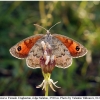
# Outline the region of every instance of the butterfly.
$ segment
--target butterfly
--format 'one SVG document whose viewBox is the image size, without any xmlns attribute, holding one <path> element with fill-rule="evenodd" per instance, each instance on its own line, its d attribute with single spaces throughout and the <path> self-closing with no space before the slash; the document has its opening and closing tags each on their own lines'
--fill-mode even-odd
<svg viewBox="0 0 100 100">
<path fill-rule="evenodd" d="M 66 36 L 58 34 L 52 34 L 50 33 L 50 29 L 56 25 L 57 24 L 59 23 L 57 23 L 53 26 L 48 30 L 47 30 L 41 26 L 39 27 L 41 27 L 46 30 L 46 34 L 44 35 L 45 34 L 40 34 L 34 35 L 22 40 L 12 47 L 11 47 L 9 51 L 10 51 L 11 55 L 19 59 L 26 59 L 26 63 L 28 67 L 35 69 L 36 68 L 40 68 L 40 62 L 41 56 L 42 58 L 44 54 L 43 52 L 43 48 L 41 44 L 42 41 L 46 42 L 44 43 L 49 43 L 51 45 L 52 49 L 52 55 L 55 55 L 55 66 L 61 68 L 68 68 L 72 63 L 72 58 L 78 58 L 84 56 L 87 52 L 87 50 L 83 45 L 76 41 Z M 38 26 L 40 25 L 34 24 L 37 26 Z"/>
</svg>

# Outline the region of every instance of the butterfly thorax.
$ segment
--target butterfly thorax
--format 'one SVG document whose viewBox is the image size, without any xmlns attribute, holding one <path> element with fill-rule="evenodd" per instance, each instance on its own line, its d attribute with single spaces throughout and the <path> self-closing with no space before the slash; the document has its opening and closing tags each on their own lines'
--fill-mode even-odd
<svg viewBox="0 0 100 100">
<path fill-rule="evenodd" d="M 45 42 L 46 42 L 52 45 L 52 36 L 50 32 L 48 30 L 45 36 Z"/>
</svg>

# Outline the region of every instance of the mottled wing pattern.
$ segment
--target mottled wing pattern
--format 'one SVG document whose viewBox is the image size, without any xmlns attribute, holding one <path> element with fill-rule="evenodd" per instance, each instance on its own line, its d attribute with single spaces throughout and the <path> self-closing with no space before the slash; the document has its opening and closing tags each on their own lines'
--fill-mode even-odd
<svg viewBox="0 0 100 100">
<path fill-rule="evenodd" d="M 29 53 L 27 58 L 26 59 L 27 66 L 34 69 L 36 68 L 40 68 L 40 57 L 44 56 L 43 55 L 43 49 L 41 44 L 42 43 L 40 42 L 45 40 L 45 37 L 44 37 L 40 39 L 34 44 L 34 45 L 31 49 Z"/>
<path fill-rule="evenodd" d="M 52 42 L 53 46 L 52 44 L 53 50 L 52 49 L 53 55 L 57 56 L 56 57 L 55 59 L 56 63 L 56 67 L 63 68 L 68 68 L 72 63 L 72 58 L 70 54 L 68 49 L 66 47 L 61 41 L 54 37 L 52 37 Z"/>
<path fill-rule="evenodd" d="M 52 55 L 55 55 L 55 58 L 56 66 L 60 68 L 65 68 L 69 67 L 72 63 L 72 59 L 68 50 L 64 44 L 63 46 L 63 43 L 56 38 L 54 37 L 52 37 L 52 44 L 50 40 L 50 42 L 52 49 Z M 44 56 L 43 55 L 43 49 L 41 43 L 41 41 L 45 41 L 46 40 L 45 35 L 44 37 L 38 40 L 35 44 L 30 51 L 28 56 L 26 60 L 26 64 L 27 62 L 28 67 L 33 68 L 40 68 L 40 57 Z"/>
</svg>

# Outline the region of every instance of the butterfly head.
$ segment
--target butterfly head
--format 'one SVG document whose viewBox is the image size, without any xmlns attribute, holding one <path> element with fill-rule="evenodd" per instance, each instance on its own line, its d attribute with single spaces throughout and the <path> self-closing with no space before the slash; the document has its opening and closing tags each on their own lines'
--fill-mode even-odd
<svg viewBox="0 0 100 100">
<path fill-rule="evenodd" d="M 47 35 L 48 36 L 51 34 L 49 30 L 48 29 L 46 33 Z"/>
</svg>

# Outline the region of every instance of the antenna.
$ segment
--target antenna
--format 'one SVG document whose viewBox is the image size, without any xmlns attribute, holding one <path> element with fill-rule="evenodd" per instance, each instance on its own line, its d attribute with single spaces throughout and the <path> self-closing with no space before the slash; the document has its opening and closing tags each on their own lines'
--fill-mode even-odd
<svg viewBox="0 0 100 100">
<path fill-rule="evenodd" d="M 47 31 L 47 29 L 37 24 L 33 24 L 36 26 L 38 26 L 42 28 Z"/>
<path fill-rule="evenodd" d="M 62 22 L 58 22 L 55 24 L 48 30 L 45 28 L 37 24 L 33 24 L 36 26 L 38 26 L 42 28 L 48 32 L 49 32 L 51 28 L 52 28 L 56 25 Z"/>
<path fill-rule="evenodd" d="M 48 31 L 50 31 L 50 29 L 54 27 L 56 25 L 62 22 L 58 22 L 52 26 Z"/>
</svg>

